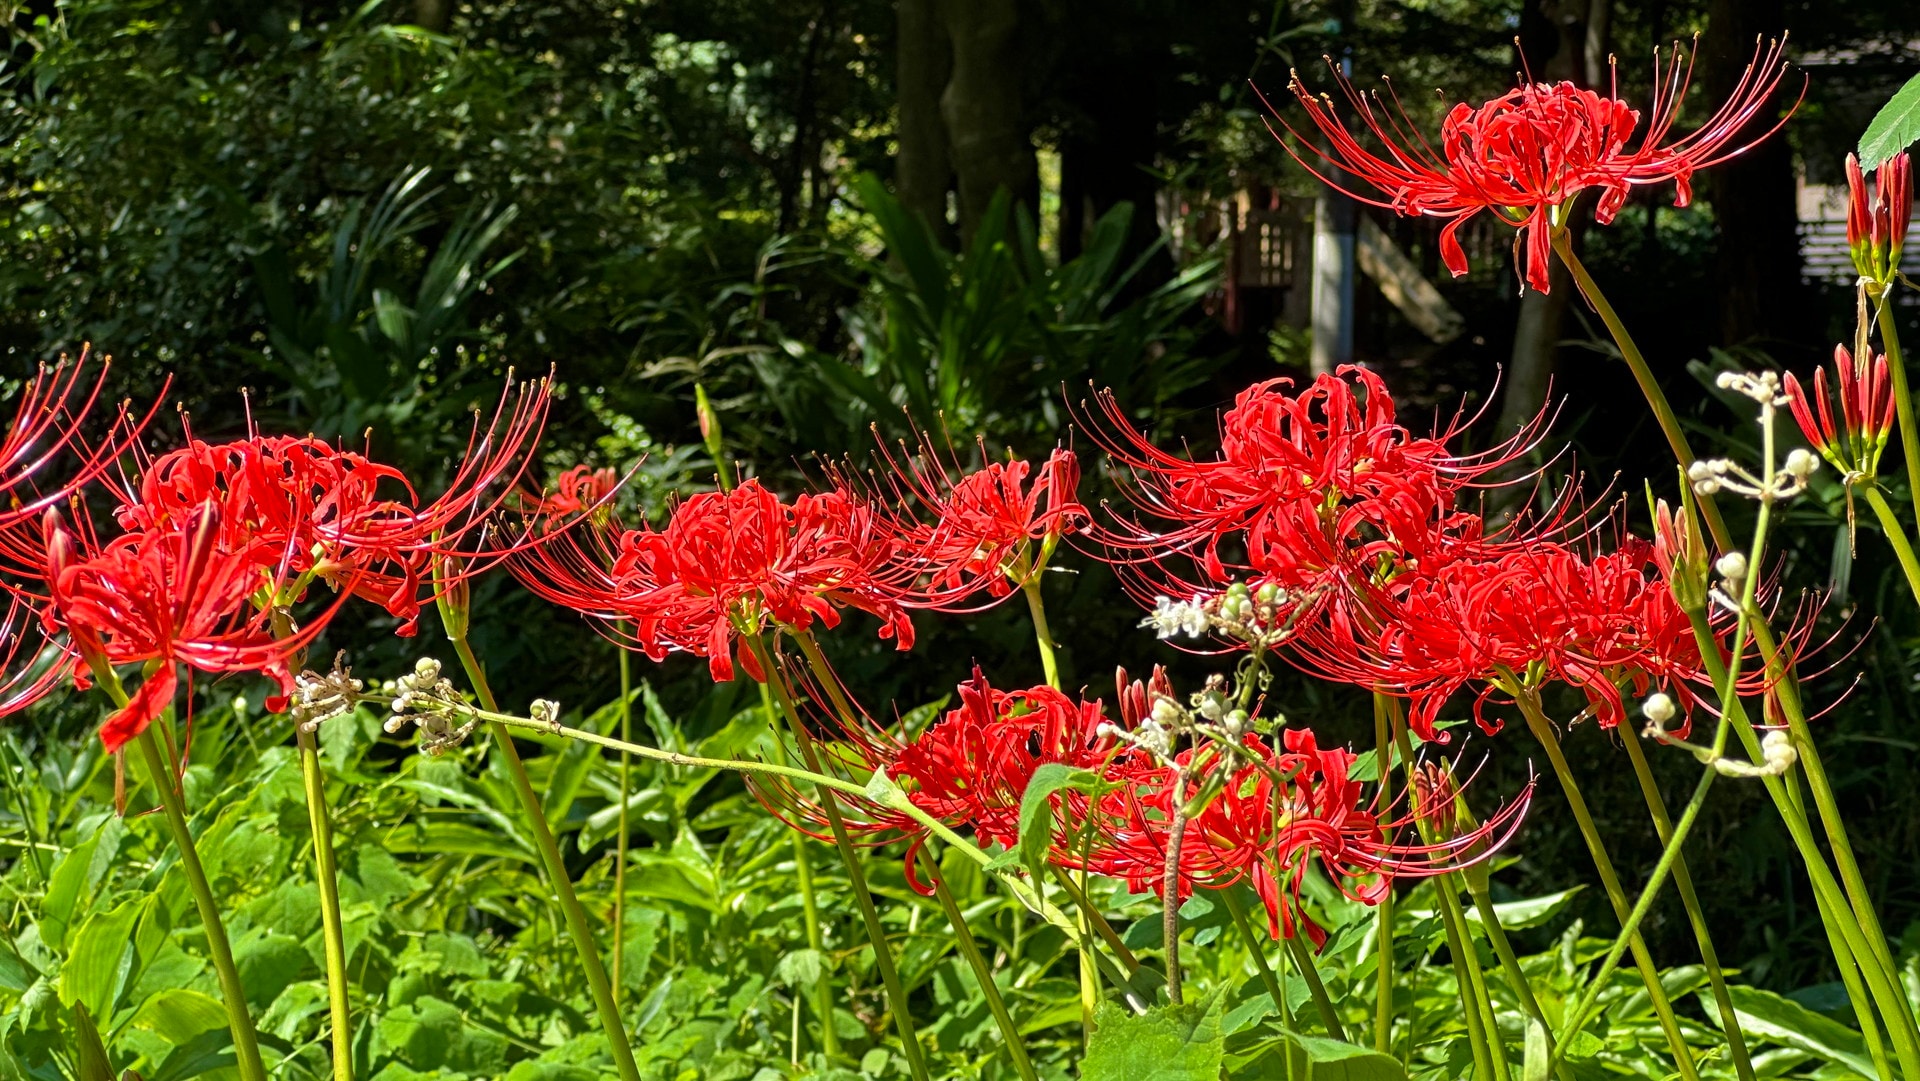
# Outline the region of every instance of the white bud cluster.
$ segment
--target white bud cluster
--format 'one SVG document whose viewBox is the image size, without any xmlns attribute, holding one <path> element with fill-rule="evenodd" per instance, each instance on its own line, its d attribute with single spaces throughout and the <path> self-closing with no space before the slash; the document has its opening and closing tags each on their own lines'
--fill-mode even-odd
<svg viewBox="0 0 1920 1081">
<path fill-rule="evenodd" d="M 392 695 L 392 714 L 383 726 L 387 732 L 398 734 L 410 720 L 419 729 L 422 752 L 435 756 L 463 742 L 480 723 L 449 680 L 443 678 L 441 663 L 433 658 L 423 658 L 417 662 L 413 672 L 383 684 L 382 690 Z M 462 724 L 455 721 L 464 717 Z"/>
<path fill-rule="evenodd" d="M 1730 459 L 1695 460 L 1688 468 L 1688 479 L 1697 495 L 1709 496 L 1724 491 L 1769 503 L 1792 498 L 1805 490 L 1811 476 L 1820 466 L 1819 460 L 1802 447 L 1789 453 L 1782 469 L 1774 473 L 1770 480 L 1760 478 Z"/>
<path fill-rule="evenodd" d="M 1764 409 L 1776 409 L 1785 407 L 1788 403 L 1783 391 L 1780 376 L 1774 371 L 1764 371 L 1756 373 L 1725 371 L 1716 376 L 1716 384 L 1719 388 L 1736 392 L 1761 404 Z"/>
<path fill-rule="evenodd" d="M 1199 637 L 1207 632 L 1211 621 L 1204 603 L 1204 595 L 1196 595 L 1192 601 L 1177 601 L 1165 596 L 1156 597 L 1154 611 L 1141 621 L 1140 626 L 1153 628 L 1158 638 L 1164 640 L 1178 636 Z"/>
<path fill-rule="evenodd" d="M 335 667 L 324 675 L 310 671 L 302 672 L 295 680 L 295 686 L 289 698 L 289 713 L 298 730 L 309 734 L 317 731 L 323 722 L 350 712 L 362 701 L 365 683 L 351 676 L 351 668 L 343 664 L 343 653 L 336 657 Z"/>
</svg>

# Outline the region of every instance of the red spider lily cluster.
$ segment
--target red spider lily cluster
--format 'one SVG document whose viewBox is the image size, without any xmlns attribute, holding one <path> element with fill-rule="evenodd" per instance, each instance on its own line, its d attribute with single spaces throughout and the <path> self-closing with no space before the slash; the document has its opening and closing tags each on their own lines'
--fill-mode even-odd
<svg viewBox="0 0 1920 1081">
<path fill-rule="evenodd" d="M 149 459 L 131 440 L 145 426 L 122 412 L 99 447 L 82 443 L 87 411 L 100 389 L 68 408 L 84 361 L 45 373 L 28 386 L 0 466 L 0 488 L 24 491 L 73 458 L 61 482 L 0 522 L 0 540 L 13 612 L 35 611 L 39 631 L 59 658 L 16 670 L 31 692 L 8 695 L 0 709 L 22 709 L 69 676 L 81 687 L 103 678 L 118 692 L 120 665 L 141 665 L 145 678 L 101 727 L 106 748 L 117 751 L 174 703 L 181 668 L 209 674 L 259 672 L 290 690 L 293 665 L 351 595 L 375 600 L 401 621 L 401 633 L 410 634 L 423 604 L 433 598 L 430 571 L 436 559 L 479 552 L 485 525 L 519 475 L 543 424 L 548 397 L 545 382 L 526 383 L 503 398 L 500 409 L 476 434 L 444 495 L 423 503 L 400 470 L 317 439 L 248 435 L 218 444 L 189 436 L 183 447 Z M 10 659 L 28 639 L 24 622 L 10 618 L 5 628 Z M 333 592 L 324 603 L 303 603 L 316 580 Z M 96 495 L 109 506 L 98 527 L 89 506 Z M 135 464 L 106 482 L 108 468 L 126 457 Z"/>
<path fill-rule="evenodd" d="M 1457 232 L 1473 216 L 1488 210 L 1516 229 L 1516 266 L 1527 288 L 1550 292 L 1550 249 L 1573 200 L 1591 188 L 1599 193 L 1594 218 L 1603 225 L 1613 220 L 1634 187 L 1674 181 L 1677 207 L 1690 203 L 1692 174 L 1742 153 L 1779 126 L 1741 144 L 1735 141 L 1760 116 L 1786 74 L 1782 39 L 1760 49 L 1725 103 L 1694 131 L 1675 137 L 1673 129 L 1690 81 L 1692 63 L 1654 54 L 1653 99 L 1637 144 L 1631 145 L 1642 114 L 1619 98 L 1617 82 L 1607 95 L 1569 83 L 1528 82 L 1478 107 L 1457 103 L 1444 119 L 1437 147 L 1423 137 L 1396 101 L 1392 106 L 1338 78 L 1348 106 L 1382 149 L 1377 152 L 1364 145 L 1338 113 L 1331 98 L 1315 96 L 1296 75 L 1289 86 L 1329 148 L 1324 149 L 1278 117 L 1293 142 L 1282 140 L 1296 160 L 1326 183 L 1363 202 L 1403 214 L 1446 219 L 1439 241 L 1442 260 L 1456 277 L 1469 269 Z M 1332 166 L 1378 194 L 1356 193 L 1328 177 Z"/>
<path fill-rule="evenodd" d="M 1257 586 L 1277 603 L 1253 637 L 1228 629 L 1225 645 L 1273 647 L 1317 675 L 1409 698 L 1414 730 L 1427 740 L 1445 740 L 1434 722 L 1455 692 L 1473 690 L 1475 719 L 1491 734 L 1500 723 L 1483 708 L 1488 702 L 1560 681 L 1583 692 L 1602 726 L 1616 726 L 1625 716 L 1623 688 L 1640 695 L 1657 686 L 1689 704 L 1706 677 L 1689 622 L 1660 573 L 1651 544 L 1624 534 L 1611 552 L 1599 552 L 1559 517 L 1494 525 L 1465 499 L 1489 474 L 1527 451 L 1522 439 L 1470 457 L 1451 454 L 1444 439 L 1416 437 L 1398 423 L 1384 386 L 1370 372 L 1346 368 L 1293 395 L 1284 380 L 1251 388 L 1220 419 L 1217 456 L 1177 456 L 1157 449 L 1142 433 L 1115 425 L 1102 437 L 1126 471 L 1133 512 L 1090 534 L 1134 583 L 1136 595 L 1184 609 L 1196 621 L 1189 631 L 1238 627 L 1225 609 L 1235 584 Z"/>
</svg>

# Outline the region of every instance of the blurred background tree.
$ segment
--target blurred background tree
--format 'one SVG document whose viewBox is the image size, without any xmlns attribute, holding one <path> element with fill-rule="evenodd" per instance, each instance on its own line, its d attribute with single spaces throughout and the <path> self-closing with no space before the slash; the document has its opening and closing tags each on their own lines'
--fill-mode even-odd
<svg viewBox="0 0 1920 1081">
<path fill-rule="evenodd" d="M 789 487 L 803 482 L 808 454 L 855 453 L 914 424 L 1032 454 L 1060 439 L 1088 380 L 1115 387 L 1142 422 L 1177 435 L 1250 380 L 1305 370 L 1304 247 L 1316 184 L 1269 135 L 1261 91 L 1289 117 L 1288 72 L 1331 92 L 1323 55 L 1344 58 L 1361 84 L 1391 73 L 1415 122 L 1430 131 L 1449 103 L 1499 94 L 1520 70 L 1602 86 L 1643 100 L 1653 48 L 1704 31 L 1690 118 L 1737 79 L 1755 35 L 1788 31 L 1809 87 L 1785 136 L 1708 175 L 1694 208 L 1674 211 L 1670 189 L 1642 192 L 1612 226 L 1584 230 L 1586 255 L 1695 424 L 1735 431 L 1696 375 L 1723 361 L 1804 366 L 1830 348 L 1852 302 L 1819 201 L 1872 110 L 1920 64 L 1920 14 L 1902 0 L 1216 0 L 799 0 L 39 0 L 0 4 L 0 382 L 86 342 L 117 356 L 124 391 L 150 394 L 166 372 L 202 434 L 230 434 L 251 414 L 263 426 L 361 440 L 428 476 L 465 442 L 467 410 L 492 400 L 506 371 L 555 371 L 560 396 L 544 465 L 635 465 L 641 513 L 712 476 L 694 426 L 694 384 L 705 385 L 724 417 L 730 452 Z M 1596 499 L 1668 477 L 1664 449 L 1577 296 L 1521 294 L 1502 229 L 1470 231 L 1471 275 L 1444 276 L 1431 223 L 1362 213 L 1355 355 L 1385 373 L 1408 410 L 1489 407 L 1485 437 L 1550 404 Z M 1888 827 L 1868 856 L 1902 926 L 1920 911 L 1920 749 L 1911 732 L 1920 629 L 1874 619 L 1893 566 L 1864 523 L 1856 568 L 1837 491 L 1801 506 L 1786 581 L 1832 590 L 1824 611 L 1845 655 L 1825 695 L 1862 683 L 1828 721 L 1856 746 L 1844 795 Z M 1760 982 L 1791 988 L 1819 979 L 1794 942 L 1815 930 L 1773 833 L 1748 827 L 1739 795 L 1718 799 L 1699 875 L 1729 875 L 1722 915 L 1745 936 L 1727 949 Z M 573 701 L 608 698 L 612 661 L 590 636 L 495 583 L 494 664 Z M 1094 687 L 1150 653 L 1107 575 L 1090 570 L 1054 580 L 1070 676 Z M 928 697 L 960 675 L 935 645 L 908 659 L 849 641 L 842 671 L 879 694 Z M 1557 888 L 1581 859 L 1572 834 L 1543 818 L 1522 839 L 1521 885 Z M 1355 715 L 1360 701 L 1307 682 L 1285 690 L 1296 714 Z M 979 659 L 1011 679 L 1036 674 L 1010 615 L 1002 654 Z M 699 666 L 667 666 L 663 695 L 684 706 L 700 688 Z M 1489 741 L 1496 775 L 1520 776 L 1525 759 Z M 1652 858 L 1648 836 L 1623 861 Z"/>
</svg>

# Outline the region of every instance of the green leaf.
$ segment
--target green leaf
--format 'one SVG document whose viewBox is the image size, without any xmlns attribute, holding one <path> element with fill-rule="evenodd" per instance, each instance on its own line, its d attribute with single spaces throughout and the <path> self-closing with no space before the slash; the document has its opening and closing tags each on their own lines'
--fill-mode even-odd
<svg viewBox="0 0 1920 1081">
<path fill-rule="evenodd" d="M 1307 1067 L 1305 1076 L 1313 1081 L 1407 1081 L 1403 1065 L 1393 1058 L 1370 1049 L 1337 1040 L 1300 1034 L 1287 1031 L 1286 1036 L 1304 1056 Z"/>
<path fill-rule="evenodd" d="M 1042 875 L 1048 847 L 1052 838 L 1052 795 L 1064 789 L 1073 789 L 1085 792 L 1092 791 L 1099 783 L 1098 775 L 1089 770 L 1048 762 L 1035 770 L 1022 797 L 1019 818 L 1019 849 L 1021 858 L 1037 881 Z"/>
<path fill-rule="evenodd" d="M 1565 1056 L 1568 1060 L 1590 1058 L 1605 1049 L 1605 1042 L 1592 1033 L 1583 1029 L 1567 1039 Z"/>
<path fill-rule="evenodd" d="M 1550 1063 L 1551 1056 L 1550 1043 L 1546 1029 L 1538 1020 L 1529 1019 L 1525 1036 L 1522 1077 L 1524 1081 L 1546 1081 L 1551 1076 Z"/>
<path fill-rule="evenodd" d="M 1224 1058 L 1224 1036 L 1221 1025 L 1221 998 L 1217 993 L 1200 1002 L 1157 1007 L 1142 1016 L 1110 1003 L 1103 1003 L 1096 1012 L 1095 1026 L 1081 1070 L 1082 1081 L 1218 1081 Z"/>
<path fill-rule="evenodd" d="M 1565 911 L 1583 887 L 1576 886 L 1567 890 L 1544 896 L 1494 904 L 1494 911 L 1502 928 L 1508 931 L 1528 929 L 1551 922 Z M 1477 908 L 1468 908 L 1466 912 L 1467 919 L 1476 925 L 1481 922 Z"/>
<path fill-rule="evenodd" d="M 1920 75 L 1916 75 L 1905 84 L 1872 119 L 1860 139 L 1858 155 L 1864 169 L 1873 169 L 1920 139 Z"/>
<path fill-rule="evenodd" d="M 77 1068 L 77 1081 L 114 1081 L 114 1073 L 99 1033 L 85 1004 L 76 1003 L 73 1007 Z"/>
<path fill-rule="evenodd" d="M 1841 1063 L 1864 1077 L 1877 1076 L 1860 1033 L 1774 993 L 1749 987 L 1733 986 L 1727 990 L 1738 1021 L 1744 1031 L 1782 1045 L 1807 1052 L 1827 1061 Z M 1709 1017 L 1719 1017 L 1710 996 L 1702 995 L 1700 999 Z"/>
<path fill-rule="evenodd" d="M 153 902 L 151 895 L 127 901 L 110 910 L 92 915 L 76 933 L 71 954 L 61 972 L 60 988 L 62 1001 L 70 1005 L 83 1004 L 93 1016 L 111 1017 L 116 1003 L 129 978 L 135 957 L 134 930 L 144 908 Z"/>
<path fill-rule="evenodd" d="M 824 960 L 819 950 L 802 949 L 786 954 L 776 966 L 775 976 L 778 981 L 789 988 L 801 988 L 810 987 L 818 982 L 823 972 Z"/>
<path fill-rule="evenodd" d="M 227 1023 L 226 1011 L 221 1003 L 199 992 L 183 989 L 172 989 L 152 996 L 142 1003 L 128 1024 L 152 1031 L 175 1045 L 184 1045 L 207 1031 L 225 1030 Z"/>
</svg>

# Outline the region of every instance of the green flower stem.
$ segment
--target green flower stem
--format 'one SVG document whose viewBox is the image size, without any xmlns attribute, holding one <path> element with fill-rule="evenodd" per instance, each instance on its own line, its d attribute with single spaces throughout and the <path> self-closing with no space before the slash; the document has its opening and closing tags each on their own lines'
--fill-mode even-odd
<svg viewBox="0 0 1920 1081">
<path fill-rule="evenodd" d="M 296 740 L 310 822 L 321 909 L 324 952 L 330 1011 L 332 1064 L 335 1081 L 352 1081 L 352 1036 L 348 996 L 349 984 L 335 859 L 323 775 L 314 734 L 296 730 Z"/>
<path fill-rule="evenodd" d="M 849 837 L 837 800 L 826 786 L 819 786 L 820 802 L 848 875 L 852 891 L 862 916 L 910 1072 L 917 1081 L 928 1081 L 928 1070 L 902 982 L 862 868 L 860 858 Z M 817 775 L 823 773 L 818 753 L 769 650 L 758 635 L 746 638 L 782 710 L 809 771 Z M 852 714 L 835 677 L 808 636 L 797 636 L 803 652 L 815 666 L 817 676 L 844 716 Z"/>
<path fill-rule="evenodd" d="M 1672 869 L 1672 876 L 1693 930 L 1728 1044 L 1728 1049 L 1739 1081 L 1754 1081 L 1755 1076 L 1744 1037 L 1736 1020 L 1724 973 L 1717 956 L 1710 930 L 1696 892 L 1683 854 L 1677 848 Z M 1626 732 L 1622 739 L 1663 845 L 1672 844 L 1674 832 L 1668 809 L 1653 776 L 1643 748 L 1634 733 Z"/>
<path fill-rule="evenodd" d="M 1548 1041 L 1549 1050 L 1556 1045 L 1554 1031 L 1534 993 L 1516 954 L 1501 924 L 1489 889 L 1484 879 L 1470 873 L 1462 873 L 1487 939 L 1494 951 L 1506 979 L 1514 991 L 1523 1011 L 1533 1023 L 1538 1025 Z M 1571 1071 L 1562 1069 L 1560 1073 L 1564 1081 L 1571 1081 Z"/>
<path fill-rule="evenodd" d="M 236 1052 L 236 1065 L 243 1081 L 263 1081 L 267 1078 L 259 1050 L 256 1032 L 246 1005 L 244 992 L 217 903 L 199 857 L 185 814 L 183 794 L 176 786 L 178 774 L 177 760 L 166 754 L 150 725 L 136 738 L 152 782 L 161 801 L 166 822 L 180 851 L 180 861 L 200 916 L 221 991 Z M 115 672 L 103 662 L 93 666 L 96 679 L 118 707 L 125 707 L 129 699 Z"/>
<path fill-rule="evenodd" d="M 621 994 L 625 940 L 626 878 L 630 840 L 629 833 L 629 805 L 631 785 L 631 755 L 622 751 L 619 760 L 618 783 L 618 816 L 616 828 L 616 843 L 614 885 L 615 896 L 613 913 L 614 935 L 610 979 L 611 991 L 617 1005 Z M 629 651 L 616 645 L 620 685 L 620 706 L 619 730 L 622 741 L 631 741 L 632 695 L 631 660 Z M 615 625 L 623 630 L 625 624 L 623 619 Z"/>
<path fill-rule="evenodd" d="M 1888 361 L 1904 459 L 1909 483 L 1909 499 L 1920 504 L 1920 424 L 1916 424 L 1916 417 L 1896 325 L 1896 309 L 1892 302 L 1893 288 L 1889 286 L 1883 289 L 1876 301 L 1876 319 L 1881 333 L 1883 349 Z"/>
<path fill-rule="evenodd" d="M 1875 1066 L 1875 1075 L 1880 1078 L 1891 1078 L 1895 1076 L 1890 1063 L 1885 1039 L 1869 994 L 1862 983 L 1858 964 L 1841 933 L 1834 923 L 1836 917 L 1829 912 L 1824 896 L 1816 891 L 1815 901 L 1829 945 L 1850 1003 L 1854 1005 L 1854 1016 Z"/>
<path fill-rule="evenodd" d="M 1251 922 L 1245 904 L 1230 887 L 1219 892 L 1218 896 L 1223 900 L 1238 931 L 1244 940 L 1259 975 L 1279 1013 L 1283 1027 L 1291 1029 L 1293 1024 L 1283 989 L 1265 957 L 1262 942 Z"/>
<path fill-rule="evenodd" d="M 1379 1053 L 1391 1055 L 1392 1049 L 1393 993 L 1397 969 L 1394 960 L 1393 926 L 1395 897 L 1390 879 L 1376 910 L 1376 937 L 1377 959 L 1376 968 L 1374 1046 Z M 1379 788 L 1376 806 L 1392 807 L 1391 772 L 1391 737 L 1389 729 L 1387 696 L 1376 690 L 1373 696 L 1374 702 L 1376 770 Z"/>
<path fill-rule="evenodd" d="M 1022 584 L 1021 589 L 1028 606 L 1047 684 L 1057 691 L 1061 687 L 1056 654 L 1056 645 L 1051 636 L 1041 593 L 1040 578 L 1038 574 L 1030 574 Z"/>
<path fill-rule="evenodd" d="M 506 725 L 490 717 L 486 726 L 522 807 L 580 960 L 616 1066 L 623 1081 L 639 1081 L 640 1076 L 625 1029 L 621 1023 L 605 967 L 536 792 Z M 498 705 L 482 668 L 463 635 L 449 637 L 484 709 L 497 715 Z"/>
<path fill-rule="evenodd" d="M 801 894 L 808 947 L 824 957 L 824 938 L 815 892 L 807 836 L 795 831 L 792 836 L 796 876 Z M 814 990 L 814 1009 L 821 1027 L 821 1050 L 829 1059 L 840 1054 L 838 1037 L 834 1025 L 830 976 L 823 965 Z"/>
<path fill-rule="evenodd" d="M 982 954 L 969 928 L 964 915 L 956 903 L 942 876 L 935 874 L 935 894 L 954 931 L 957 947 L 972 969 L 1017 1073 L 1025 1081 L 1038 1081 L 1038 1076 L 1024 1046 L 1024 1040 L 1007 1007 L 993 976 L 992 968 Z"/>
<path fill-rule="evenodd" d="M 1619 317 L 1573 250 L 1571 232 L 1562 229 L 1553 237 L 1553 247 L 1569 270 L 1579 288 L 1609 331 L 1644 395 L 1681 469 L 1685 470 L 1696 460 L 1677 417 L 1642 353 Z M 1728 529 L 1711 497 L 1702 497 L 1698 503 L 1720 551 L 1734 551 Z"/>
<path fill-rule="evenodd" d="M 1328 1034 L 1336 1040 L 1345 1040 L 1345 1034 L 1331 1000 L 1318 972 L 1313 954 L 1296 935 L 1285 939 L 1286 946 L 1307 985 L 1316 1009 Z"/>
<path fill-rule="evenodd" d="M 807 836 L 795 830 L 792 837 L 796 877 L 802 902 L 804 920 L 809 948 L 824 956 L 824 938 L 814 884 Z M 815 1011 L 821 1023 L 821 1049 L 830 1060 L 840 1054 L 838 1036 L 833 1023 L 833 995 L 830 975 L 823 964 L 815 991 Z M 770 731 L 781 724 L 767 684 L 763 682 L 758 685 L 762 706 Z M 631 752 L 622 750 L 623 757 Z"/>
<path fill-rule="evenodd" d="M 1648 992 L 1657 1019 L 1673 1053 L 1679 1074 L 1690 1081 L 1698 1081 L 1699 1075 L 1652 958 L 1635 924 L 1630 926 L 1631 911 L 1626 894 L 1552 727 L 1530 694 L 1516 696 L 1531 731 L 1546 752 L 1595 865 L 1609 899 L 1623 928 L 1622 939 L 1627 943 Z M 1562 1025 L 1563 1035 L 1578 1032 L 1577 1026 Z M 1684 840 L 1683 831 L 1675 834 Z"/>
<path fill-rule="evenodd" d="M 1462 1016 L 1467 1028 L 1475 1066 L 1475 1077 L 1484 1081 L 1495 1076 L 1495 1061 L 1483 1007 L 1484 997 L 1470 971 L 1477 972 L 1478 963 L 1453 896 L 1452 875 L 1440 875 L 1434 880 L 1433 885 L 1459 993 L 1463 1000 L 1477 999 L 1463 1002 Z"/>
<path fill-rule="evenodd" d="M 1080 911 L 1085 914 L 1093 929 L 1114 953 L 1130 974 L 1139 969 L 1139 961 L 1105 917 L 1093 903 L 1080 884 L 1073 880 L 1073 876 L 1057 866 L 1052 868 L 1055 879 Z"/>
<path fill-rule="evenodd" d="M 1920 603 L 1920 563 L 1902 525 L 1884 496 L 1876 486 L 1869 484 L 1864 487 L 1864 493 L 1882 527 L 1889 543 L 1893 548 L 1916 601 Z"/>
</svg>

